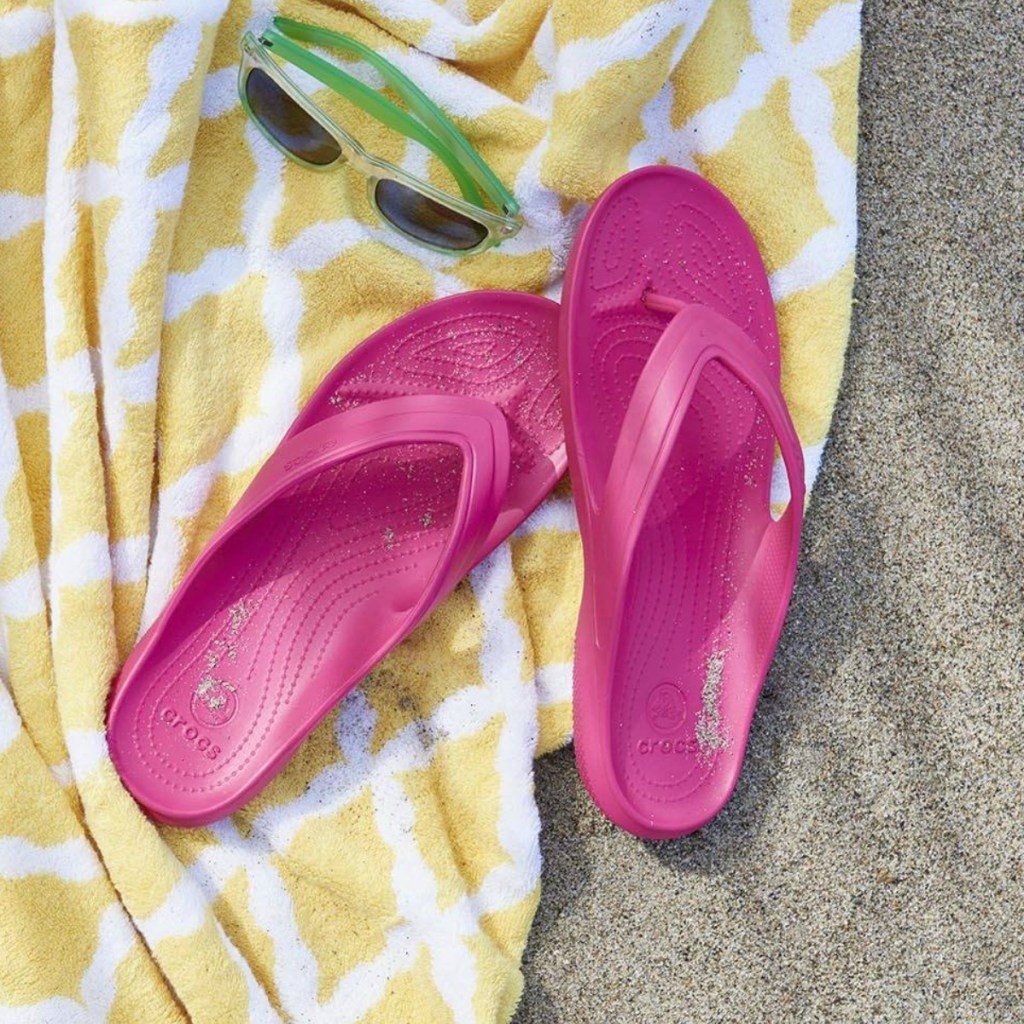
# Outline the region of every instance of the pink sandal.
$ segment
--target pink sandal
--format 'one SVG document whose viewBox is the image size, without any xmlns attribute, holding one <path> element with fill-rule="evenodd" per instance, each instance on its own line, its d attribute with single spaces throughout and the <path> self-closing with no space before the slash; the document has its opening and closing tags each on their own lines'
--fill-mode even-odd
<svg viewBox="0 0 1024 1024">
<path fill-rule="evenodd" d="M 191 827 L 224 817 L 254 796 L 279 770 L 320 719 L 451 592 L 469 569 L 512 532 L 549 492 L 565 468 L 564 439 L 557 396 L 556 305 L 546 299 L 517 293 L 477 292 L 432 302 L 375 333 L 328 376 L 182 581 L 164 611 L 132 652 L 117 681 L 108 719 L 109 749 L 125 785 L 152 818 Z"/>
<path fill-rule="evenodd" d="M 779 636 L 794 581 L 804 502 L 803 455 L 780 390 L 778 338 L 768 281 L 753 238 L 738 212 L 717 189 L 690 172 L 661 165 L 632 172 L 611 185 L 591 210 L 575 243 L 564 286 L 561 328 L 561 382 L 572 478 L 584 550 L 584 593 L 577 634 L 574 688 L 575 745 L 581 774 L 594 799 L 611 821 L 640 836 L 665 839 L 697 830 L 723 808 L 738 780 L 753 712 Z M 776 438 L 789 476 L 792 499 L 778 522 L 770 514 L 770 487 Z"/>
</svg>

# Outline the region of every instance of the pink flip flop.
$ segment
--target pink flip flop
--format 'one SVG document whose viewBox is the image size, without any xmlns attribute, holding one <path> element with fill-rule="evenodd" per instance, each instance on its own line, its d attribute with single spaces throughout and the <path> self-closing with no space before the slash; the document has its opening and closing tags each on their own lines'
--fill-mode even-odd
<svg viewBox="0 0 1024 1024">
<path fill-rule="evenodd" d="M 642 837 L 671 838 L 699 829 L 723 807 L 737 783 L 753 711 L 780 633 L 795 576 L 804 499 L 802 451 L 779 387 L 779 345 L 768 282 L 755 242 L 738 212 L 718 190 L 691 172 L 661 165 L 632 172 L 610 186 L 591 210 L 575 242 L 564 286 L 560 342 L 563 413 L 585 562 L 583 601 L 577 631 L 574 694 L 575 749 L 582 778 L 597 804 L 613 822 Z M 776 438 L 789 476 L 792 500 L 779 521 L 770 514 L 770 487 Z"/>
<path fill-rule="evenodd" d="M 321 718 L 443 599 L 472 566 L 512 532 L 549 492 L 565 468 L 565 447 L 557 394 L 556 305 L 545 298 L 515 293 L 477 292 L 432 302 L 377 332 L 334 368 L 184 578 L 163 612 L 132 652 L 117 681 L 108 717 L 110 753 L 126 786 L 152 818 L 192 827 L 224 817 L 255 795 L 277 772 Z"/>
</svg>

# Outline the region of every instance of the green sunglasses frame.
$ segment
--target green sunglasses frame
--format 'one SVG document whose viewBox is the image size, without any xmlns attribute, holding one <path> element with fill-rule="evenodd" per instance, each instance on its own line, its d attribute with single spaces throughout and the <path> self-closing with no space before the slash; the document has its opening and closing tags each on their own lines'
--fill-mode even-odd
<svg viewBox="0 0 1024 1024">
<path fill-rule="evenodd" d="M 368 179 L 369 202 L 384 223 L 416 244 L 446 254 L 473 255 L 514 236 L 523 227 L 518 203 L 452 122 L 409 78 L 382 56 L 349 36 L 277 16 L 259 38 L 249 31 L 242 37 L 238 89 L 243 108 L 264 137 L 288 158 L 306 168 L 320 171 L 337 169 L 343 162 L 352 165 Z M 369 153 L 292 81 L 271 53 L 304 71 L 382 123 L 427 148 L 446 166 L 459 186 L 461 197 L 449 194 L 400 167 Z M 341 155 L 329 164 L 313 164 L 299 157 L 275 139 L 251 108 L 246 92 L 247 77 L 256 68 L 263 71 L 337 142 Z M 380 180 L 396 181 L 485 228 L 487 233 L 480 243 L 466 250 L 432 245 L 406 232 L 383 214 L 376 200 L 376 186 Z M 356 78 L 306 49 L 299 42 L 329 48 L 372 65 L 409 107 L 411 115 Z M 484 206 L 485 198 L 501 213 Z"/>
</svg>

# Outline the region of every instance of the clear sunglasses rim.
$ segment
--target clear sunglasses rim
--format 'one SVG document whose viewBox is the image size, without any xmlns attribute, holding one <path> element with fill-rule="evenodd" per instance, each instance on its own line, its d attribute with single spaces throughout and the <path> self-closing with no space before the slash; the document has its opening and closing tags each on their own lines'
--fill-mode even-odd
<svg viewBox="0 0 1024 1024">
<path fill-rule="evenodd" d="M 260 132 L 279 152 L 303 168 L 320 172 L 337 170 L 342 164 L 349 163 L 368 180 L 370 204 L 376 214 L 389 228 L 417 245 L 447 255 L 472 255 L 498 245 L 517 234 L 522 225 L 521 218 L 505 216 L 467 202 L 440 189 L 392 163 L 372 155 L 299 87 L 273 58 L 253 33 L 247 32 L 242 40 L 242 59 L 239 67 L 238 92 L 246 114 Z M 326 164 L 316 164 L 303 159 L 284 146 L 272 135 L 252 109 L 246 94 L 246 85 L 249 74 L 256 69 L 264 71 L 275 83 L 334 139 L 340 151 L 336 159 Z M 434 245 L 409 234 L 387 217 L 381 210 L 375 196 L 377 183 L 386 179 L 404 185 L 450 210 L 474 221 L 486 230 L 487 234 L 476 246 L 464 249 Z"/>
</svg>

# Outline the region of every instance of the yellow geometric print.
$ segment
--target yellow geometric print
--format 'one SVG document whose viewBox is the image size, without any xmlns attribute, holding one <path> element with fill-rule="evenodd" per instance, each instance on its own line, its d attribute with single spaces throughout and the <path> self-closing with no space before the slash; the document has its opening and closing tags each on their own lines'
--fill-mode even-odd
<svg viewBox="0 0 1024 1024">
<path fill-rule="evenodd" d="M 782 332 L 784 385 L 814 479 L 839 385 L 849 319 L 856 234 L 855 171 L 860 4 L 817 0 L 636 0 L 612 5 L 573 0 L 366 0 L 281 3 L 171 0 L 0 0 L 0 531 L 0 1017 L 5 1021 L 203 1021 L 498 1022 L 510 1019 L 521 991 L 520 959 L 540 891 L 539 821 L 532 794 L 532 759 L 569 739 L 572 641 L 582 571 L 572 506 L 566 484 L 319 727 L 273 784 L 233 818 L 193 831 L 152 825 L 123 791 L 108 755 L 103 726 L 109 684 L 127 653 L 327 370 L 372 330 L 432 298 L 472 288 L 511 288 L 557 295 L 570 244 L 587 206 L 611 180 L 631 167 L 665 161 L 699 170 L 727 192 L 750 222 L 770 272 Z M 235 93 L 239 38 L 277 12 L 351 34 L 387 55 L 446 109 L 521 201 L 527 226 L 500 249 L 462 260 L 415 248 L 377 222 L 357 173 L 312 174 L 285 161 L 248 123 Z M 443 182 L 441 169 L 369 117 L 343 105 L 334 112 L 367 147 Z M 782 473 L 772 497 L 788 497 Z"/>
</svg>

